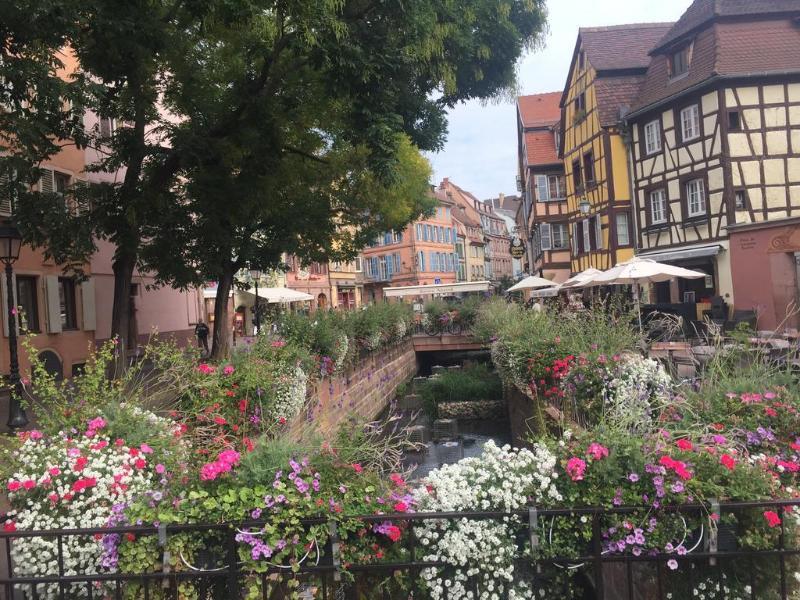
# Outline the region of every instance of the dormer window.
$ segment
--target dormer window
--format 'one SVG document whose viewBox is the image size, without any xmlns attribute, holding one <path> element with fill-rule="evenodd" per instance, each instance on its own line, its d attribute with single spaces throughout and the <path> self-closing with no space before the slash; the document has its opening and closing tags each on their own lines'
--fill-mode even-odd
<svg viewBox="0 0 800 600">
<path fill-rule="evenodd" d="M 689 68 L 690 58 L 690 46 L 685 46 L 671 55 L 670 60 L 670 76 L 673 78 L 678 77 L 687 73 Z"/>
</svg>

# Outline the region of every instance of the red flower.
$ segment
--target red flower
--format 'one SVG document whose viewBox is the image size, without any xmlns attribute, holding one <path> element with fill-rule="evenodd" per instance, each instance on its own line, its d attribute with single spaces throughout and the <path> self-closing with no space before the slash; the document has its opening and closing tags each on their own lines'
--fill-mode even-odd
<svg viewBox="0 0 800 600">
<path fill-rule="evenodd" d="M 139 450 L 137 448 L 131 447 L 129 450 L 129 454 L 134 457 L 138 455 L 139 454 Z"/>
<path fill-rule="evenodd" d="M 34 480 L 28 479 L 29 480 L 25 480 L 22 484 L 25 490 L 29 490 L 34 488 L 35 486 L 36 488 L 36 483 Z"/>
<path fill-rule="evenodd" d="M 762 514 L 767 521 L 769 527 L 773 528 L 777 527 L 781 524 L 781 520 L 778 514 L 774 511 L 766 511 Z"/>
<path fill-rule="evenodd" d="M 765 411 L 766 415 L 772 417 L 776 417 L 778 413 L 773 408 L 765 407 Z"/>
<path fill-rule="evenodd" d="M 685 451 L 690 451 L 693 449 L 693 445 L 689 440 L 685 439 L 681 439 L 676 442 L 677 447 L 682 450 Z"/>
<path fill-rule="evenodd" d="M 287 421 L 288 420 L 284 417 L 280 417 L 278 420 L 278 423 L 282 425 L 286 423 Z"/>
<path fill-rule="evenodd" d="M 13 532 L 17 530 L 15 523 L 12 521 L 6 521 L 3 526 L 4 531 L 9 532 Z"/>
<path fill-rule="evenodd" d="M 119 447 L 124 445 L 124 440 L 120 438 L 117 438 L 115 441 L 115 445 Z"/>
<path fill-rule="evenodd" d="M 226 396 L 229 397 L 233 397 L 235 396 L 235 392 L 231 391 L 232 390 L 227 390 L 225 393 Z"/>
<path fill-rule="evenodd" d="M 247 404 L 248 404 L 246 399 L 241 399 L 238 404 L 239 411 L 242 412 L 246 412 L 247 408 Z"/>
<path fill-rule="evenodd" d="M 95 486 L 97 482 L 96 478 L 81 478 L 74 482 L 71 488 L 73 492 L 79 492 L 85 489 Z M 64 499 L 69 499 L 71 498 L 71 494 L 65 494 Z M 70 498 L 67 498 L 68 495 Z"/>
<path fill-rule="evenodd" d="M 75 471 L 81 471 L 85 468 L 88 463 L 88 459 L 85 457 L 80 456 L 76 461 L 73 467 L 74 472 Z"/>
<path fill-rule="evenodd" d="M 227 424 L 227 422 L 225 418 L 220 416 L 218 416 L 214 418 L 214 422 L 219 425 L 223 425 Z"/>
<path fill-rule="evenodd" d="M 408 509 L 408 505 L 401 501 L 395 504 L 393 508 L 394 508 L 395 512 L 402 513 L 402 512 L 406 512 Z"/>
<path fill-rule="evenodd" d="M 396 542 L 400 539 L 401 535 L 401 531 L 396 525 L 391 525 L 386 528 L 386 533 L 387 537 L 389 537 L 391 541 Z"/>
<path fill-rule="evenodd" d="M 720 456 L 719 462 L 728 469 L 731 470 L 735 469 L 736 462 L 734 458 L 727 454 L 722 454 L 724 455 Z"/>
<path fill-rule="evenodd" d="M 134 465 L 137 469 L 141 469 L 145 468 L 146 464 L 146 460 L 140 458 L 135 461 Z"/>
<path fill-rule="evenodd" d="M 356 473 L 360 473 L 363 471 L 363 467 L 359 464 L 357 463 L 355 463 L 351 465 L 354 470 Z"/>
<path fill-rule="evenodd" d="M 16 481 L 10 481 L 7 485 L 7 489 L 12 492 L 16 491 L 20 489 L 22 485 L 20 482 Z"/>
<path fill-rule="evenodd" d="M 134 533 L 129 532 L 125 534 L 125 536 L 127 541 L 132 542 L 136 540 L 136 537 Z"/>
</svg>

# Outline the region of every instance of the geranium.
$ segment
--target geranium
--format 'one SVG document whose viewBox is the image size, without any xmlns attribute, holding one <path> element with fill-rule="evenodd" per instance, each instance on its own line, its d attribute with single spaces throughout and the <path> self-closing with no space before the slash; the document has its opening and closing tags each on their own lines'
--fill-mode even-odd
<svg viewBox="0 0 800 600">
<path fill-rule="evenodd" d="M 777 527 L 781 525 L 781 520 L 778 514 L 774 511 L 764 511 L 763 515 L 766 520 L 769 527 L 773 528 Z"/>
<path fill-rule="evenodd" d="M 723 466 L 729 470 L 733 470 L 736 465 L 736 461 L 733 457 L 728 454 L 721 454 L 719 461 Z"/>
<path fill-rule="evenodd" d="M 589 446 L 587 450 L 587 455 L 592 456 L 596 460 L 600 460 L 603 458 L 608 457 L 609 453 L 608 449 L 600 444 L 593 441 Z"/>
<path fill-rule="evenodd" d="M 681 450 L 685 451 L 689 451 L 693 450 L 694 446 L 693 446 L 692 442 L 686 439 L 681 439 L 676 442 L 676 446 Z"/>
<path fill-rule="evenodd" d="M 566 468 L 567 473 L 573 481 L 579 481 L 583 479 L 586 468 L 586 462 L 578 457 L 572 457 L 567 461 Z"/>
</svg>

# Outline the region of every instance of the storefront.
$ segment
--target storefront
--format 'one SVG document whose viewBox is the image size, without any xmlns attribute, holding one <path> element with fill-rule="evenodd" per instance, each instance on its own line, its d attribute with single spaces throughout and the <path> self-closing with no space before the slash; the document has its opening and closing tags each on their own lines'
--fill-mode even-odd
<svg viewBox="0 0 800 600">
<path fill-rule="evenodd" d="M 677 279 L 652 285 L 646 303 L 659 307 L 670 307 L 680 308 L 677 312 L 700 322 L 710 309 L 714 298 L 721 297 L 729 309 L 732 305 L 733 294 L 730 278 L 730 257 L 725 245 L 717 243 L 685 247 L 673 250 L 641 253 L 639 257 L 677 266 L 706 274 L 705 278 L 693 279 Z"/>
<path fill-rule="evenodd" d="M 735 225 L 729 226 L 733 282 L 738 309 L 756 311 L 758 330 L 777 330 L 796 329 L 800 324 L 797 313 L 800 303 L 800 217 L 773 222 Z"/>
</svg>

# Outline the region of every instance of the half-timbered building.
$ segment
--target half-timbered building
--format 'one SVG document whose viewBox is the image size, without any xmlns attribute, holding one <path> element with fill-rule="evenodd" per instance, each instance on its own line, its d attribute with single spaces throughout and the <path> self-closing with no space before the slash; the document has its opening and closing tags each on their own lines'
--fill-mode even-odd
<svg viewBox="0 0 800 600">
<path fill-rule="evenodd" d="M 621 126 L 621 110 L 634 102 L 650 61 L 648 52 L 670 29 L 671 24 L 652 23 L 580 29 L 574 51 L 566 84 L 560 101 L 562 137 L 561 152 L 566 178 L 567 212 L 570 224 L 571 269 L 574 274 L 590 267 L 606 269 L 633 256 L 634 241 L 631 212 L 631 191 L 627 165 L 627 150 Z"/>
<path fill-rule="evenodd" d="M 523 191 L 523 222 L 527 239 L 527 272 L 559 282 L 565 281 L 570 276 L 569 221 L 566 199 L 566 183 L 563 164 L 559 157 L 560 129 L 560 91 L 519 97 L 517 103 L 518 157 L 519 188 Z"/>
<path fill-rule="evenodd" d="M 696 304 L 697 319 L 716 295 L 737 308 L 754 309 L 757 302 L 750 290 L 759 286 L 744 272 L 737 286 L 731 248 L 733 233 L 765 222 L 785 227 L 785 220 L 800 217 L 800 2 L 793 0 L 697 0 L 651 49 L 651 62 L 627 121 L 630 126 L 630 148 L 635 186 L 635 204 L 640 255 L 706 272 L 706 279 L 682 280 L 654 286 L 651 302 Z M 787 255 L 776 272 L 793 272 L 794 256 Z"/>
</svg>

